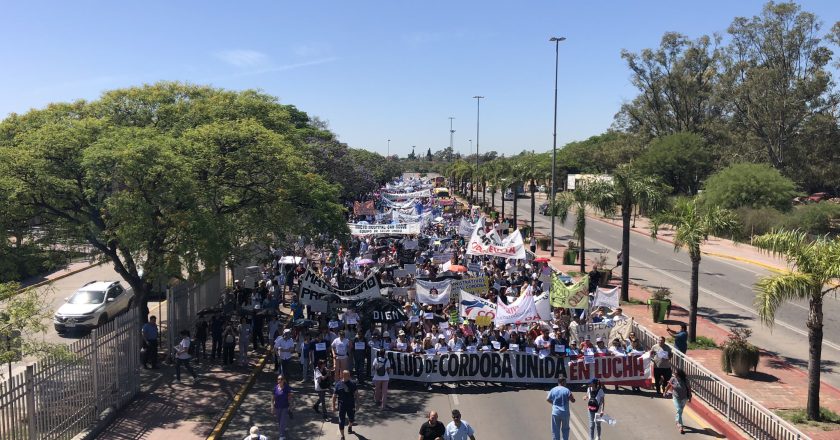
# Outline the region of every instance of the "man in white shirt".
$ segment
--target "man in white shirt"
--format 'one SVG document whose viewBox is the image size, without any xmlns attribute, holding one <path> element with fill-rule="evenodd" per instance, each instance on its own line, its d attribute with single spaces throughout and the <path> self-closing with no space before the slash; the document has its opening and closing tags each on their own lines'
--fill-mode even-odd
<svg viewBox="0 0 840 440">
<path fill-rule="evenodd" d="M 475 440 L 474 431 L 472 427 L 465 421 L 461 421 L 461 412 L 457 409 L 452 409 L 452 417 L 453 421 L 446 426 L 443 440 Z"/>
<path fill-rule="evenodd" d="M 282 374 L 288 378 L 290 377 L 290 369 L 292 354 L 295 349 L 295 342 L 291 337 L 291 329 L 284 329 L 281 336 L 280 336 L 275 339 L 274 346 L 276 354 L 275 373 L 278 374 Z"/>
<path fill-rule="evenodd" d="M 348 355 L 350 342 L 345 336 L 345 332 L 341 330 L 338 337 L 332 341 L 331 346 L 334 360 L 335 376 L 335 380 L 337 381 L 341 379 L 341 372 L 345 370 L 349 370 L 349 360 Z"/>
</svg>

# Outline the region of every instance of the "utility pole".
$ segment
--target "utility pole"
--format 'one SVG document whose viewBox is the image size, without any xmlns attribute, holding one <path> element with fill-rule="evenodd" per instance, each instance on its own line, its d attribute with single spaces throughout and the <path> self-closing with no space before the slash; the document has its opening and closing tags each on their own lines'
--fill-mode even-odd
<svg viewBox="0 0 840 440">
<path fill-rule="evenodd" d="M 556 185 L 556 145 L 557 123 L 557 89 L 559 61 L 559 43 L 565 40 L 565 37 L 552 37 L 549 42 L 555 42 L 555 71 L 554 94 L 554 107 L 553 130 L 552 168 L 551 175 L 551 198 L 549 204 L 551 211 L 551 240 L 550 253 L 551 257 L 555 257 L 555 225 L 556 207 L 554 206 L 556 199 L 556 195 L 555 191 Z M 581 265 L 583 265 L 583 257 L 581 257 Z"/>
<path fill-rule="evenodd" d="M 455 151 L 453 150 L 454 146 L 454 135 L 455 131 L 453 128 L 453 123 L 454 117 L 449 117 L 450 123 L 450 143 L 449 145 L 450 151 Z"/>
<path fill-rule="evenodd" d="M 387 149 L 386 158 L 390 156 L 390 144 L 391 140 L 389 138 L 387 141 Z"/>
<path fill-rule="evenodd" d="M 479 143 L 480 121 L 480 100 L 486 97 L 477 95 L 473 97 L 477 102 L 477 109 L 476 132 L 476 172 L 478 172 L 479 167 L 480 163 L 479 148 Z"/>
</svg>

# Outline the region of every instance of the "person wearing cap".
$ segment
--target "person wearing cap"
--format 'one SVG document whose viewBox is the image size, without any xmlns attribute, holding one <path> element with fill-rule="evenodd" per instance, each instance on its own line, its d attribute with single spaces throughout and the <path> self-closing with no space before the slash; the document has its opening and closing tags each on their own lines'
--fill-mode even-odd
<svg viewBox="0 0 840 440">
<path fill-rule="evenodd" d="M 339 335 L 336 339 L 332 341 L 331 346 L 334 363 L 334 367 L 336 371 L 336 375 L 335 380 L 339 381 L 341 372 L 349 368 L 349 348 L 350 344 L 348 340 L 346 339 L 344 330 L 340 330 Z"/>
<path fill-rule="evenodd" d="M 596 345 L 594 349 L 596 355 L 605 356 L 608 352 L 608 350 L 602 337 L 598 337 L 597 339 L 596 337 Z"/>
<path fill-rule="evenodd" d="M 268 440 L 268 438 L 264 435 L 260 435 L 260 430 L 258 426 L 252 426 L 249 431 L 249 434 L 242 440 Z"/>
<path fill-rule="evenodd" d="M 605 395 L 604 390 L 598 379 L 594 378 L 589 381 L 589 382 L 586 394 L 587 402 L 587 407 L 589 414 L 589 423 L 590 440 L 600 439 L 601 433 L 601 423 L 600 418 L 604 416 L 605 400 Z"/>
<path fill-rule="evenodd" d="M 274 346 L 276 353 L 275 373 L 284 375 L 288 378 L 289 376 L 292 354 L 295 348 L 295 343 L 291 336 L 291 329 L 284 329 L 281 335 L 274 342 Z"/>
<path fill-rule="evenodd" d="M 558 385 L 553 388 L 548 392 L 546 401 L 552 406 L 552 418 L 551 427 L 553 440 L 560 440 L 561 436 L 563 440 L 569 440 L 570 422 L 570 404 L 575 402 L 574 396 L 566 386 L 566 378 L 561 376 L 558 380 Z"/>
<path fill-rule="evenodd" d="M 406 337 L 406 333 L 404 330 L 400 329 L 398 333 L 398 338 L 394 345 L 394 350 L 400 352 L 407 352 L 409 349 L 409 342 Z"/>
<path fill-rule="evenodd" d="M 577 345 L 577 341 L 572 340 L 571 342 L 570 340 L 567 350 L 567 356 L 574 359 L 575 358 L 579 357 L 581 353 Z"/>
<path fill-rule="evenodd" d="M 452 421 L 446 426 L 443 438 L 445 440 L 475 440 L 475 436 L 474 429 L 465 421 L 461 420 L 461 414 L 458 409 L 454 409 L 451 411 L 452 417 Z"/>
</svg>

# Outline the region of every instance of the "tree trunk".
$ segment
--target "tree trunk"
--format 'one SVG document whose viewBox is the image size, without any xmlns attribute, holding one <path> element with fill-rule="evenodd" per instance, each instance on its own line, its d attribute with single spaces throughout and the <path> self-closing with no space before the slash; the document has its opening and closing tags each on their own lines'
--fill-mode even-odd
<svg viewBox="0 0 840 440">
<path fill-rule="evenodd" d="M 699 296 L 699 268 L 701 259 L 700 255 L 699 246 L 696 252 L 691 252 L 691 261 L 692 265 L 691 269 L 690 292 L 689 326 L 688 338 L 690 342 L 695 342 L 696 338 L 697 312 Z"/>
<path fill-rule="evenodd" d="M 505 205 L 504 190 L 502 190 L 501 193 L 501 219 L 505 219 Z"/>
<path fill-rule="evenodd" d="M 585 257 L 585 228 L 586 224 L 585 215 L 585 206 L 581 206 L 577 211 L 576 226 L 580 243 L 579 242 L 580 264 L 580 271 L 582 274 L 586 274 Z"/>
<path fill-rule="evenodd" d="M 491 209 L 495 210 L 495 195 L 496 191 L 495 186 L 494 188 L 491 192 Z"/>
<path fill-rule="evenodd" d="M 821 352 L 823 337 L 823 298 L 819 291 L 823 287 L 818 285 L 816 293 L 812 294 L 810 299 L 809 316 L 807 324 L 809 332 L 808 337 L 809 341 L 808 382 L 808 394 L 806 411 L 808 420 L 820 420 L 819 401 L 820 403 L 820 376 Z"/>
<path fill-rule="evenodd" d="M 621 300 L 625 302 L 629 302 L 629 267 L 630 245 L 630 224 L 633 207 L 631 206 L 622 206 L 622 241 L 621 252 L 622 258 L 621 275 L 622 279 L 621 284 Z"/>
<path fill-rule="evenodd" d="M 535 192 L 536 188 L 532 181 L 532 184 L 530 185 L 531 199 L 530 221 L 531 225 L 531 235 L 534 235 L 535 231 Z"/>
<path fill-rule="evenodd" d="M 512 210 L 513 212 L 513 226 L 512 230 L 516 230 L 517 228 L 518 212 L 517 213 L 518 202 L 518 198 L 516 192 L 516 188 L 514 191 L 514 197 Z"/>
</svg>

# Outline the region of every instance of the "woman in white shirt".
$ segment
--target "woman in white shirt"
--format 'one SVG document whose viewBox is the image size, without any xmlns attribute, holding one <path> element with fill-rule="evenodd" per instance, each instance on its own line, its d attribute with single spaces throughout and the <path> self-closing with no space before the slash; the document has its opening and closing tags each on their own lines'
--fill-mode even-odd
<svg viewBox="0 0 840 440">
<path fill-rule="evenodd" d="M 374 398 L 377 405 L 380 405 L 381 409 L 384 410 L 387 395 L 389 380 L 389 374 L 391 371 L 391 366 L 390 362 L 385 356 L 385 350 L 379 350 L 377 358 L 372 362 L 371 371 L 373 372 L 374 394 Z"/>
</svg>

